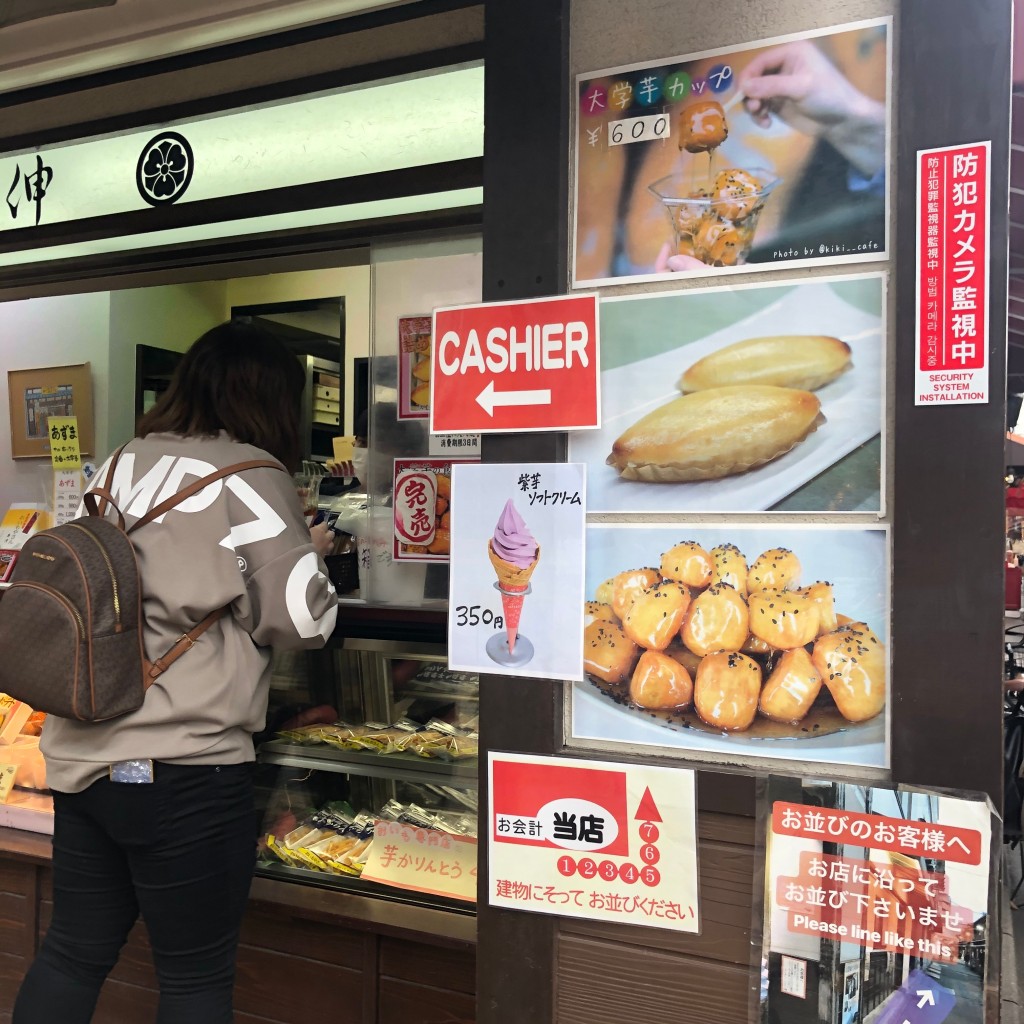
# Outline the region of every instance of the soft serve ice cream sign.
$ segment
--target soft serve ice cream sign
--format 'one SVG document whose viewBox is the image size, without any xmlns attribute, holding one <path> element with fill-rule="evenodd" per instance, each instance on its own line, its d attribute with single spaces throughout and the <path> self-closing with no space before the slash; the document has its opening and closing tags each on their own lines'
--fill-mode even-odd
<svg viewBox="0 0 1024 1024">
<path fill-rule="evenodd" d="M 585 467 L 577 464 L 454 464 L 452 470 L 451 564 L 449 610 L 449 667 L 455 670 L 548 678 L 577 679 L 582 677 L 583 568 L 585 520 Z"/>
</svg>

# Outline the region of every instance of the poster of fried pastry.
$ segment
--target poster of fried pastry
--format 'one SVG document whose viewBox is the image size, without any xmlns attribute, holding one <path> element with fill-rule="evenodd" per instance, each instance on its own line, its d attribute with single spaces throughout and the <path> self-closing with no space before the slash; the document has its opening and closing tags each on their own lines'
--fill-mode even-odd
<svg viewBox="0 0 1024 1024">
<path fill-rule="evenodd" d="M 718 513 L 774 511 L 881 512 L 885 375 L 885 275 L 873 274 L 811 279 L 798 284 L 750 285 L 609 297 L 600 302 L 602 427 L 570 435 L 570 460 L 587 464 L 590 512 Z"/>
<path fill-rule="evenodd" d="M 729 762 L 786 760 L 883 768 L 888 766 L 889 704 L 889 553 L 886 527 L 690 525 L 590 524 L 587 531 L 584 618 L 584 681 L 573 684 L 571 699 L 571 744 L 606 751 L 625 743 L 690 751 L 694 757 Z"/>
<path fill-rule="evenodd" d="M 573 287 L 686 277 L 719 276 L 740 272 L 886 259 L 889 184 L 892 19 L 882 18 L 753 42 L 749 44 L 587 72 L 576 77 Z"/>
</svg>

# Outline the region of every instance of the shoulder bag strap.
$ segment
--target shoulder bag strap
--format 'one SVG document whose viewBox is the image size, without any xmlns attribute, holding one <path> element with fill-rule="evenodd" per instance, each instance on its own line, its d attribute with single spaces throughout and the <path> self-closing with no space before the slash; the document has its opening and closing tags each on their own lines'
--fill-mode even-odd
<svg viewBox="0 0 1024 1024">
<path fill-rule="evenodd" d="M 231 465 L 206 476 L 178 492 L 153 508 L 128 528 L 126 532 L 129 534 L 160 517 L 184 501 L 198 493 L 214 482 L 239 473 L 258 468 L 269 468 L 287 472 L 281 464 L 275 461 L 263 460 L 252 460 Z"/>
</svg>

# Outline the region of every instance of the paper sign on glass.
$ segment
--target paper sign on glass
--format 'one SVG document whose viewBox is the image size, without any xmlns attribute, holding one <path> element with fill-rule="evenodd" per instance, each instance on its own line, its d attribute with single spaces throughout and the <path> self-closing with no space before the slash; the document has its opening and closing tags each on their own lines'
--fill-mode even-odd
<svg viewBox="0 0 1024 1024">
<path fill-rule="evenodd" d="M 989 804 L 983 797 L 905 788 L 875 788 L 828 781 L 770 778 L 759 816 L 767 822 L 761 1002 L 762 1018 L 789 1024 L 807 1019 L 807 1007 L 791 997 L 805 998 L 812 1007 L 833 1007 L 822 1019 L 851 1024 L 861 1021 L 861 996 L 871 982 L 871 1021 L 880 1024 L 941 1024 L 956 1010 L 956 1022 L 983 1024 L 992 909 L 989 903 L 991 828 Z"/>
<path fill-rule="evenodd" d="M 54 471 L 54 496 L 53 501 L 55 525 L 62 525 L 68 523 L 75 517 L 82 499 L 82 474 L 78 469 L 70 470 L 65 470 Z"/>
<path fill-rule="evenodd" d="M 471 902 L 476 900 L 477 876 L 477 839 L 470 837 L 452 835 L 397 822 L 380 820 L 376 822 L 368 857 L 361 874 L 362 879 L 417 892 Z"/>
<path fill-rule="evenodd" d="M 392 556 L 396 561 L 449 562 L 452 504 L 451 472 L 454 461 L 472 462 L 477 460 L 444 458 L 401 458 L 394 461 L 393 501 L 394 521 Z"/>
<path fill-rule="evenodd" d="M 488 822 L 490 905 L 526 911 L 695 933 L 700 931 L 698 888 L 694 773 L 689 770 L 492 752 L 489 756 L 491 802 Z"/>
<path fill-rule="evenodd" d="M 586 478 L 583 466 L 571 464 L 456 464 L 452 466 L 451 562 L 448 631 L 449 666 L 452 670 L 544 678 L 580 679 L 583 671 L 583 575 Z"/>
</svg>

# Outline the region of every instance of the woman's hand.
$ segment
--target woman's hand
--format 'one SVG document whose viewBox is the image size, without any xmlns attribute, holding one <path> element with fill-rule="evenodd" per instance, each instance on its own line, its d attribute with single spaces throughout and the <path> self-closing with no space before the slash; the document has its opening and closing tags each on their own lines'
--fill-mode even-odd
<svg viewBox="0 0 1024 1024">
<path fill-rule="evenodd" d="M 883 170 L 885 157 L 885 107 L 859 91 L 811 41 L 802 40 L 775 47 L 755 57 L 740 75 L 738 86 L 744 96 L 744 106 L 757 123 L 766 128 L 774 115 L 804 134 L 824 137 L 860 172 L 869 177 Z"/>
<path fill-rule="evenodd" d="M 310 533 L 311 541 L 319 557 L 324 558 L 330 553 L 334 545 L 335 540 L 334 533 L 325 522 L 310 527 Z"/>
</svg>

